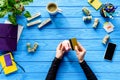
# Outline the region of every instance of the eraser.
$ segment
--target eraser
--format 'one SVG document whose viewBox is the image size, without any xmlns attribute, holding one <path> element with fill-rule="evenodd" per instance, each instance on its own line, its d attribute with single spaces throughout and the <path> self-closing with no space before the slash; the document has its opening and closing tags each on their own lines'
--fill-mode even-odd
<svg viewBox="0 0 120 80">
<path fill-rule="evenodd" d="M 111 36 L 107 35 L 103 38 L 102 42 L 103 44 L 107 44 L 108 41 L 110 37 Z"/>
<path fill-rule="evenodd" d="M 97 18 L 95 18 L 93 26 L 93 28 L 96 28 L 97 27 L 99 23 L 99 19 Z"/>
<path fill-rule="evenodd" d="M 42 22 L 38 27 L 39 28 L 40 28 L 44 26 L 50 22 L 51 22 L 51 19 L 49 17 L 48 19 Z"/>
<path fill-rule="evenodd" d="M 28 27 L 38 24 L 42 23 L 41 22 L 40 20 L 36 20 L 36 21 L 31 22 L 27 24 Z"/>
<path fill-rule="evenodd" d="M 77 39 L 75 38 L 71 38 L 73 39 L 69 39 L 72 50 L 75 50 L 75 46 L 79 45 L 77 43 Z"/>
<path fill-rule="evenodd" d="M 32 21 L 31 20 L 36 18 L 40 16 L 41 14 L 40 13 L 36 13 L 36 14 L 32 16 L 29 18 L 27 18 L 28 21 Z"/>
<path fill-rule="evenodd" d="M 90 16 L 91 13 L 90 12 L 88 8 L 84 7 L 83 6 L 82 11 L 86 16 Z"/>
</svg>

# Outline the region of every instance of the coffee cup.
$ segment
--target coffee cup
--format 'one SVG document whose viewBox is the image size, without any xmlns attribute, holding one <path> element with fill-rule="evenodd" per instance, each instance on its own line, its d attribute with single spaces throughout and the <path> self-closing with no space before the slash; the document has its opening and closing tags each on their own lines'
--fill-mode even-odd
<svg viewBox="0 0 120 80">
<path fill-rule="evenodd" d="M 57 13 L 61 13 L 62 11 L 63 10 L 59 9 L 56 3 L 50 2 L 52 3 L 48 3 L 48 6 L 47 4 L 46 8 L 49 13 L 49 14 L 54 15 Z"/>
</svg>

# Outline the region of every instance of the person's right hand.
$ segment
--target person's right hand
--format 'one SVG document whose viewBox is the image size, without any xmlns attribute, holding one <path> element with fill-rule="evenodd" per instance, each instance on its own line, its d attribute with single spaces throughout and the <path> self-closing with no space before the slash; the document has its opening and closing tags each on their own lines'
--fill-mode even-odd
<svg viewBox="0 0 120 80">
<path fill-rule="evenodd" d="M 79 61 L 81 64 L 84 60 L 84 57 L 86 52 L 85 48 L 78 42 L 77 41 L 77 46 L 75 46 L 75 50 Z"/>
</svg>

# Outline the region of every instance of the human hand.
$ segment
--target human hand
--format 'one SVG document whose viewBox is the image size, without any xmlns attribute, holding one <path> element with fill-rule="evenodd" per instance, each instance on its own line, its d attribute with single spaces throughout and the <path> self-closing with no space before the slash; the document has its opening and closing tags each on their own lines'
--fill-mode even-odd
<svg viewBox="0 0 120 80">
<path fill-rule="evenodd" d="M 62 43 L 60 43 L 57 48 L 56 51 L 56 58 L 61 59 L 62 59 L 63 56 L 65 52 L 67 52 L 65 49 L 65 48 Z"/>
<path fill-rule="evenodd" d="M 79 45 L 75 46 L 75 50 L 79 61 L 81 64 L 84 60 L 84 58 L 86 51 L 82 45 L 78 42 L 76 43 Z"/>
<path fill-rule="evenodd" d="M 64 49 L 68 52 L 71 48 L 69 40 L 64 40 L 62 43 L 62 45 L 66 48 Z"/>
</svg>

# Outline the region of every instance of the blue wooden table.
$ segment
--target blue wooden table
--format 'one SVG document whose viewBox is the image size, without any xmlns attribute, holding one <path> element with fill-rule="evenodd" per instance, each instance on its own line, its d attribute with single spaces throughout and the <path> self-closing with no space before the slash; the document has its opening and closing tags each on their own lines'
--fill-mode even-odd
<svg viewBox="0 0 120 80">
<path fill-rule="evenodd" d="M 120 14 L 119 16 L 115 16 L 113 20 L 109 20 L 114 24 L 115 28 L 114 32 L 111 33 L 110 36 L 111 37 L 110 42 L 116 43 L 117 45 L 116 51 L 112 61 L 108 61 L 104 60 L 104 53 L 106 48 L 107 47 L 102 44 L 102 40 L 105 35 L 107 34 L 103 28 L 103 24 L 106 20 L 102 17 L 100 15 L 99 11 L 97 11 L 87 3 L 87 0 L 33 0 L 35 1 L 28 6 L 24 7 L 32 13 L 30 14 L 34 14 L 37 12 L 41 12 L 41 17 L 40 17 L 36 19 L 45 20 L 51 16 L 48 13 L 45 8 L 47 3 L 50 2 L 56 2 L 63 11 L 64 12 L 53 17 L 52 18 L 52 23 L 40 29 L 37 28 L 37 25 L 29 28 L 26 27 L 27 20 L 23 17 L 19 17 L 18 19 L 18 23 L 24 26 L 24 29 L 20 39 L 18 43 L 18 47 L 16 52 L 14 52 L 14 57 L 17 62 L 22 66 L 23 66 L 26 71 L 26 73 L 24 73 L 18 66 L 18 71 L 10 75 L 6 76 L 5 76 L 3 72 L 0 75 L 0 80 L 45 80 L 48 71 L 52 61 L 54 59 L 56 52 L 56 48 L 59 42 L 64 41 L 62 40 L 69 39 L 75 37 L 76 37 L 81 44 L 86 48 L 87 52 L 85 58 L 86 61 L 98 78 L 98 80 L 119 80 L 120 74 L 120 21 Z M 86 78 L 79 64 L 74 51 L 70 51 L 70 52 L 66 54 L 60 67 L 57 76 L 57 80 L 86 80 Z M 93 18 L 98 18 L 100 19 L 100 23 L 97 29 L 93 29 L 92 27 L 94 19 L 93 19 L 91 23 L 87 24 L 86 24 L 81 20 L 84 15 L 81 10 L 84 6 L 88 7 L 91 11 Z M 34 42 L 38 42 L 39 44 L 39 48 L 38 48 L 36 53 L 32 54 L 28 53 L 27 51 L 26 44 L 27 42 L 34 43 Z M 120 6 L 120 1 L 118 0 L 101 0 L 102 2 L 103 3 L 110 2 L 117 6 Z M 2 23 L 7 19 L 7 15 L 5 17 L 0 19 L 1 24 Z M 120 11 L 120 8 L 118 7 L 117 11 Z M 0 68 L 1 70 L 1 65 Z"/>
</svg>

